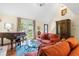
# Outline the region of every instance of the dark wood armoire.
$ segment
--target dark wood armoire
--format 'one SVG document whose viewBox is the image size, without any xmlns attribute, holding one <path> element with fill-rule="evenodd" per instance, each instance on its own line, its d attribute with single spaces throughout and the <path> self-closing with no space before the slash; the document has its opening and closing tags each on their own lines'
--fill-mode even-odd
<svg viewBox="0 0 79 59">
<path fill-rule="evenodd" d="M 71 20 L 69 19 L 64 20 L 56 21 L 56 34 L 58 34 L 62 40 L 62 38 L 66 38 L 66 39 L 70 37 L 71 35 Z"/>
</svg>

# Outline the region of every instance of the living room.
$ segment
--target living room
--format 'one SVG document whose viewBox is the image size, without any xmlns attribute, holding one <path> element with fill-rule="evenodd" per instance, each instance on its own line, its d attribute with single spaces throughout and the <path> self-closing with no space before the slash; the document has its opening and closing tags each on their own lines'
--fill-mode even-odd
<svg viewBox="0 0 79 59">
<path fill-rule="evenodd" d="M 79 17 L 79 10 L 78 12 L 79 4 L 77 3 L 5 3 L 1 4 L 0 2 L 0 39 L 1 37 L 0 42 L 0 50 L 2 50 L 0 55 L 9 56 L 13 56 L 11 55 L 16 56 L 64 56 L 62 55 L 67 56 L 71 56 L 68 54 L 71 53 L 69 48 L 64 51 L 69 53 L 65 53 L 64 54 L 60 51 L 56 53 L 57 52 L 59 48 L 55 47 L 57 49 L 56 51 L 55 50 L 51 48 L 49 48 L 58 44 L 58 46 L 61 41 L 68 41 L 66 39 L 70 40 L 68 42 L 72 44 L 72 46 L 75 45 L 78 47 L 79 36 L 78 30 L 79 30 L 78 26 L 79 24 L 78 19 L 79 19 L 78 15 Z M 63 49 L 63 48 L 62 44 L 64 47 L 65 48 L 69 47 L 64 45 L 65 44 L 68 45 L 68 43 L 66 42 L 64 42 L 64 44 L 63 44 L 61 43 L 60 45 L 62 48 L 60 49 Z M 76 51 L 74 55 L 74 52 L 73 55 L 79 56 L 79 51 Z M 50 36 L 54 42 L 55 40 L 55 42 L 50 43 L 49 38 L 50 40 Z M 47 44 L 43 44 L 39 41 L 41 41 Z M 53 51 L 55 51 L 55 52 L 55 53 L 53 52 L 55 54 L 50 53 L 51 52 Z M 60 25 L 61 22 L 61 27 Z M 79 49 L 79 48 L 76 48 L 78 49 Z M 65 34 L 62 34 L 63 33 Z M 72 38 L 73 37 L 75 38 Z M 42 47 L 43 46 L 45 47 Z M 63 54 L 60 54 L 61 53 Z"/>
</svg>

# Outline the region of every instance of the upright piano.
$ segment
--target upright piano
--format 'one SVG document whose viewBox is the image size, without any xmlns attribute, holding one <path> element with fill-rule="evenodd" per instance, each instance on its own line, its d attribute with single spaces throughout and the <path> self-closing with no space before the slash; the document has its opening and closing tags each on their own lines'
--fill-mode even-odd
<svg viewBox="0 0 79 59">
<path fill-rule="evenodd" d="M 17 36 L 21 36 L 22 38 L 26 35 L 25 32 L 0 32 L 1 44 L 2 47 L 4 44 L 4 38 L 6 38 L 10 40 L 11 42 L 11 49 L 13 49 L 13 41 L 15 40 L 16 42 Z"/>
</svg>

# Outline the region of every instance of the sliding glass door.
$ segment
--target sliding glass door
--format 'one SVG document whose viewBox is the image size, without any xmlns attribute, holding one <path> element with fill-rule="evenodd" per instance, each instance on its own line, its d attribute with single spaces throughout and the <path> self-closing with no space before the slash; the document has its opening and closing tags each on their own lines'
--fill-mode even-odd
<svg viewBox="0 0 79 59">
<path fill-rule="evenodd" d="M 24 32 L 28 35 L 26 35 L 27 39 L 33 39 L 34 37 L 34 24 L 33 20 L 28 19 L 24 18 L 20 18 L 19 20 L 18 18 L 18 31 Z"/>
</svg>

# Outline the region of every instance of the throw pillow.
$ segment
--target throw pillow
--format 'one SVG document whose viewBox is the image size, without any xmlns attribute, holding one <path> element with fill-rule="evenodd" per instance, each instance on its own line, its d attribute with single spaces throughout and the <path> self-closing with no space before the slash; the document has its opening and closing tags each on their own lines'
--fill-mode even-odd
<svg viewBox="0 0 79 59">
<path fill-rule="evenodd" d="M 79 44 L 77 47 L 73 49 L 69 55 L 70 56 L 79 56 Z"/>
<path fill-rule="evenodd" d="M 72 37 L 71 37 L 66 40 L 69 44 L 71 48 L 72 49 L 76 47 L 79 43 L 76 38 Z"/>
</svg>

